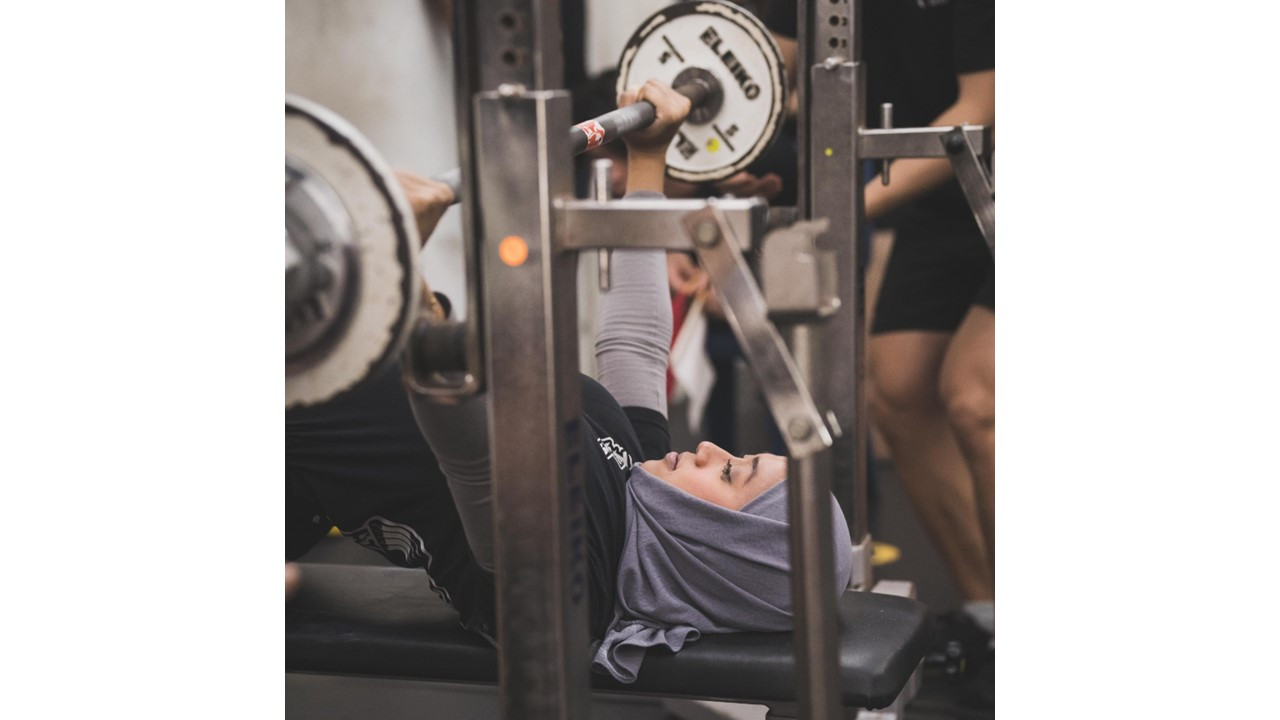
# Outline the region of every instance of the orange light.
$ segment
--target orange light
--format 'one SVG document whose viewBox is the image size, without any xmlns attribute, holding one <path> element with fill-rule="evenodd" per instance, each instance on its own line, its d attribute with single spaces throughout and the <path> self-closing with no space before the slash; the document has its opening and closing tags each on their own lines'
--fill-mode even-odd
<svg viewBox="0 0 1280 720">
<path fill-rule="evenodd" d="M 528 247 L 526 241 L 520 237 L 515 235 L 511 235 L 504 238 L 500 243 L 498 249 L 498 253 L 501 260 L 510 267 L 519 267 L 528 259 Z"/>
</svg>

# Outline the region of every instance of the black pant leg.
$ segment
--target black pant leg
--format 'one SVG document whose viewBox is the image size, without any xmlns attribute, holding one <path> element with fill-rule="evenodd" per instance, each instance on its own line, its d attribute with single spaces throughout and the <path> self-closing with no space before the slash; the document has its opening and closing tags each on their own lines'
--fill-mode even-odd
<svg viewBox="0 0 1280 720">
<path fill-rule="evenodd" d="M 393 368 L 364 388 L 327 405 L 288 412 L 286 420 L 287 483 L 301 489 L 290 494 L 295 500 L 309 495 L 314 503 L 343 534 L 397 565 L 427 570 L 436 591 L 461 613 L 464 626 L 493 638 L 493 585 L 492 578 L 475 564 L 443 473 L 413 418 L 397 369 Z"/>
</svg>

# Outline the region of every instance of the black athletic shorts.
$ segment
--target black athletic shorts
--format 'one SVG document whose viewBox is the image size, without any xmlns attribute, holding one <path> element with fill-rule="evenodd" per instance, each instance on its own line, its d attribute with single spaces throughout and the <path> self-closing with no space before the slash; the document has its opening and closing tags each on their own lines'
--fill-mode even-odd
<svg viewBox="0 0 1280 720">
<path fill-rule="evenodd" d="M 871 334 L 913 330 L 954 332 L 973 305 L 982 306 L 994 311 L 994 261 L 959 186 L 953 182 L 909 206 L 894 218 L 895 240 L 880 289 Z"/>
</svg>

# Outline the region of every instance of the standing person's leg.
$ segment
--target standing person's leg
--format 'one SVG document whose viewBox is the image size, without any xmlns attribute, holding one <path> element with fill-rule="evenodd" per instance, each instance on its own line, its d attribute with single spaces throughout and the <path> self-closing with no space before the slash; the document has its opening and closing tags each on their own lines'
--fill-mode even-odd
<svg viewBox="0 0 1280 720">
<path fill-rule="evenodd" d="M 973 480 L 979 514 L 982 523 L 990 570 L 994 578 L 995 527 L 995 390 L 994 345 L 995 319 L 993 310 L 976 304 L 970 311 L 952 339 L 942 366 L 940 389 L 944 406 Z"/>
<path fill-rule="evenodd" d="M 876 317 L 876 307 L 879 297 L 879 292 L 893 244 L 894 234 L 893 229 L 876 229 L 871 235 L 865 278 L 866 315 L 868 322 L 865 327 L 862 342 L 868 342 L 871 336 L 870 320 Z M 872 460 L 889 456 L 887 445 L 879 428 L 872 420 L 869 454 Z M 875 390 L 874 383 L 866 382 L 866 390 L 870 403 L 874 403 L 873 397 Z"/>
<path fill-rule="evenodd" d="M 984 291 L 992 270 L 992 259 L 976 227 L 955 227 L 950 221 L 923 212 L 904 215 L 899 222 L 882 281 L 868 348 L 869 403 L 878 426 L 887 443 L 897 472 L 925 528 L 942 555 L 967 601 L 988 601 L 994 597 L 994 583 L 970 471 L 947 414 L 940 387 L 943 365 L 953 339 L 976 297 Z"/>
<path fill-rule="evenodd" d="M 970 472 L 982 527 L 989 571 L 994 579 L 995 567 L 995 524 L 994 331 L 994 275 L 986 284 L 956 331 L 943 362 L 940 383 L 940 390 L 949 421 Z M 961 696 L 971 703 L 992 706 L 994 694 L 994 596 L 990 601 L 966 602 L 962 618 L 953 616 L 942 624 L 962 643 L 971 680 L 966 682 Z"/>
<path fill-rule="evenodd" d="M 948 333 L 906 331 L 874 335 L 869 342 L 869 380 L 874 388 L 869 400 L 876 422 L 890 449 L 896 471 L 924 526 L 947 563 L 965 600 L 991 600 L 994 590 L 969 471 L 939 396 L 939 376 L 951 337 Z"/>
</svg>

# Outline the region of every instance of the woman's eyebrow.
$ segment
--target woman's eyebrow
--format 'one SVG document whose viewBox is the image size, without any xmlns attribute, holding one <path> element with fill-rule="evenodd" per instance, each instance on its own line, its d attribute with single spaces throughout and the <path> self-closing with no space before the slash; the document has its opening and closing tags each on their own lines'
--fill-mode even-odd
<svg viewBox="0 0 1280 720">
<path fill-rule="evenodd" d="M 758 467 L 760 457 L 757 455 L 752 462 L 752 468 L 751 472 L 746 480 L 743 484 L 743 488 L 755 477 Z"/>
</svg>

